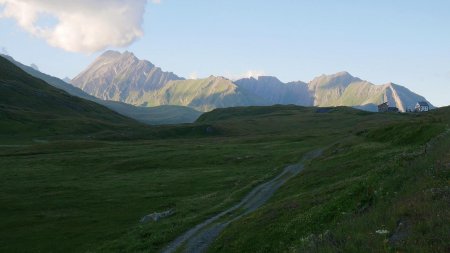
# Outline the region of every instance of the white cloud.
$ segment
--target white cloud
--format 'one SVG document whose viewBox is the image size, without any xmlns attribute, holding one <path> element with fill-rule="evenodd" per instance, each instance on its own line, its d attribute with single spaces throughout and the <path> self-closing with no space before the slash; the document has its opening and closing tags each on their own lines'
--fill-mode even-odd
<svg viewBox="0 0 450 253">
<path fill-rule="evenodd" d="M 79 0 L 73 1 L 51 0 L 0 0 L 0 4 L 4 6 L 2 14 L 0 12 L 0 18 L 12 18 L 16 20 L 19 26 L 35 36 L 45 39 L 50 45 L 74 52 L 78 52 L 91 53 L 105 49 L 108 47 L 123 47 L 132 43 L 143 35 L 142 26 L 144 13 L 147 0 Z M 53 26 L 39 26 L 39 20 L 46 16 L 50 16 L 54 18 L 56 22 Z"/>
<path fill-rule="evenodd" d="M 261 70 L 250 70 L 248 71 L 242 75 L 243 77 L 248 78 L 252 77 L 257 78 L 261 76 L 265 75 L 265 72 Z"/>
<path fill-rule="evenodd" d="M 238 80 L 244 78 L 249 78 L 253 77 L 254 78 L 258 78 L 258 77 L 266 75 L 265 71 L 259 70 L 250 70 L 243 73 L 236 75 L 230 74 L 232 75 L 225 75 L 231 80 Z"/>
<path fill-rule="evenodd" d="M 197 72 L 193 72 L 189 74 L 188 79 L 198 79 L 198 73 Z"/>
</svg>

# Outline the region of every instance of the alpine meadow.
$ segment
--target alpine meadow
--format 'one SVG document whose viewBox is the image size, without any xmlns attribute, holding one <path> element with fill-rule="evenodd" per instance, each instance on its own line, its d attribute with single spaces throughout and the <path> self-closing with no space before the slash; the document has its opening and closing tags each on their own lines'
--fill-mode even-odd
<svg viewBox="0 0 450 253">
<path fill-rule="evenodd" d="M 189 253 L 218 252 L 450 252 L 450 165 L 449 36 L 441 32 L 450 24 L 450 4 L 445 1 L 390 1 L 368 2 L 296 1 L 262 2 L 257 0 L 217 2 L 213 1 L 82 0 L 69 2 L 55 1 L 0 0 L 0 189 L 0 252 L 185 252 Z"/>
</svg>

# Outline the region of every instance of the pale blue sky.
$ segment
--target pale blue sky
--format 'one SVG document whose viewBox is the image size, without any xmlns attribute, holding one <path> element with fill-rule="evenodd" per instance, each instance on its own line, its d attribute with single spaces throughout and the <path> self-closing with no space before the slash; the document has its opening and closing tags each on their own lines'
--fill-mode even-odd
<svg viewBox="0 0 450 253">
<path fill-rule="evenodd" d="M 131 45 L 118 50 L 129 50 L 141 58 L 147 59 L 166 70 L 188 78 L 194 72 L 200 77 L 215 75 L 236 77 L 250 70 L 276 76 L 285 82 L 297 80 L 308 81 L 316 76 L 345 70 L 358 77 L 379 84 L 390 82 L 401 84 L 426 97 L 437 106 L 450 105 L 450 1 L 442 0 L 419 1 L 409 0 L 353 0 L 280 0 L 276 1 L 238 0 L 164 0 L 159 4 L 148 3 L 144 16 L 143 36 Z M 32 36 L 19 27 L 13 19 L 0 19 L 0 47 L 5 47 L 9 54 L 25 64 L 35 63 L 44 72 L 60 77 L 73 77 L 87 66 L 100 52 L 92 54 L 72 53 L 48 45 L 45 40 Z"/>
</svg>

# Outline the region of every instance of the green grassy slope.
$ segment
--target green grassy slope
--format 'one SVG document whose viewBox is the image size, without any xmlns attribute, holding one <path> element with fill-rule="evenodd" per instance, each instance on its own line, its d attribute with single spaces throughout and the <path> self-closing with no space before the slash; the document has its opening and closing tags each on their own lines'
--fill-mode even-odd
<svg viewBox="0 0 450 253">
<path fill-rule="evenodd" d="M 220 77 L 210 77 L 205 79 L 189 80 L 171 81 L 159 90 L 147 93 L 143 96 L 142 100 L 136 101 L 135 103 L 153 106 L 160 105 L 176 105 L 187 106 L 202 111 L 209 111 L 216 108 L 252 105 L 259 104 L 267 104 L 263 100 L 245 91 L 240 89 L 230 80 Z"/>
<path fill-rule="evenodd" d="M 383 124 L 378 127 L 373 128 L 358 124 L 353 127 L 354 134 L 340 140 L 326 150 L 323 156 L 311 163 L 304 173 L 288 183 L 264 208 L 229 227 L 215 243 L 210 252 L 322 252 L 447 252 L 450 246 L 448 239 L 450 228 L 449 196 L 450 162 L 450 145 L 449 118 L 450 108 L 444 108 L 429 114 Z"/>
<path fill-rule="evenodd" d="M 408 235 L 408 247 L 398 246 L 400 250 L 418 246 L 419 251 L 441 250 L 447 246 L 442 238 L 448 228 L 446 202 L 448 178 L 448 153 L 448 137 L 443 138 L 423 153 L 423 144 L 443 131 L 450 121 L 448 108 L 425 114 L 375 114 L 347 108 L 335 108 L 327 113 L 317 113 L 316 109 L 292 106 L 261 107 L 218 109 L 201 117 L 195 125 L 187 126 L 159 127 L 152 140 L 117 142 L 83 141 L 61 141 L 21 146 L 0 146 L 0 207 L 0 247 L 0 251 L 41 252 L 156 252 L 187 229 L 237 202 L 254 186 L 274 176 L 286 165 L 298 162 L 304 153 L 317 148 L 325 148 L 324 156 L 312 162 L 303 173 L 283 187 L 263 209 L 231 225 L 211 248 L 212 252 L 233 252 L 316 251 L 387 251 L 396 248 L 384 242 L 391 234 L 379 235 L 374 232 L 383 228 L 394 234 L 396 222 L 405 217 L 413 224 Z M 143 215 L 173 209 L 176 214 L 158 222 L 139 224 L 139 220 Z M 432 165 L 439 160 L 439 167 Z"/>
<path fill-rule="evenodd" d="M 382 86 L 376 86 L 371 84 L 367 82 L 356 82 L 350 84 L 345 90 L 341 97 L 339 99 L 339 105 L 347 105 L 351 106 L 371 104 L 378 105 L 384 102 L 384 93 L 385 88 Z"/>
<path fill-rule="evenodd" d="M 0 129 L 1 139 L 19 139 L 44 136 L 64 136 L 74 135 L 78 137 L 82 135 L 86 136 L 98 134 L 105 131 L 123 130 L 123 135 L 128 128 L 140 125 L 134 121 L 93 102 L 72 96 L 65 92 L 49 85 L 43 81 L 29 75 L 5 59 L 0 56 Z"/>
</svg>

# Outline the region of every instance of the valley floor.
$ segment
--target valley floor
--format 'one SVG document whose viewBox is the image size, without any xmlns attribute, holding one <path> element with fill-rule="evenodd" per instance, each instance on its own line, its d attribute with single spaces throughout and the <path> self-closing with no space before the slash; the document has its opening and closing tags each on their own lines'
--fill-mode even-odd
<svg viewBox="0 0 450 253">
<path fill-rule="evenodd" d="M 448 110 L 423 115 L 375 114 L 340 108 L 325 114 L 316 113 L 314 108 L 288 107 L 220 109 L 200 119 L 192 129 L 208 129 L 213 135 L 193 134 L 185 129 L 171 128 L 163 136 L 141 140 L 108 141 L 104 140 L 52 140 L 45 143 L 28 142 L 0 144 L 0 252 L 159 252 L 179 236 L 204 221 L 239 203 L 251 190 L 281 173 L 286 166 L 299 163 L 304 155 L 312 150 L 324 148 L 323 154 L 306 165 L 302 172 L 288 181 L 264 205 L 247 213 L 241 219 L 232 221 L 208 248 L 210 252 L 446 252 L 450 249 L 449 181 L 450 177 L 450 136 L 444 134 L 450 122 Z M 173 210 L 172 215 L 155 222 L 140 223 L 140 219 L 148 214 Z M 235 212 L 228 217 L 239 217 Z"/>
</svg>

